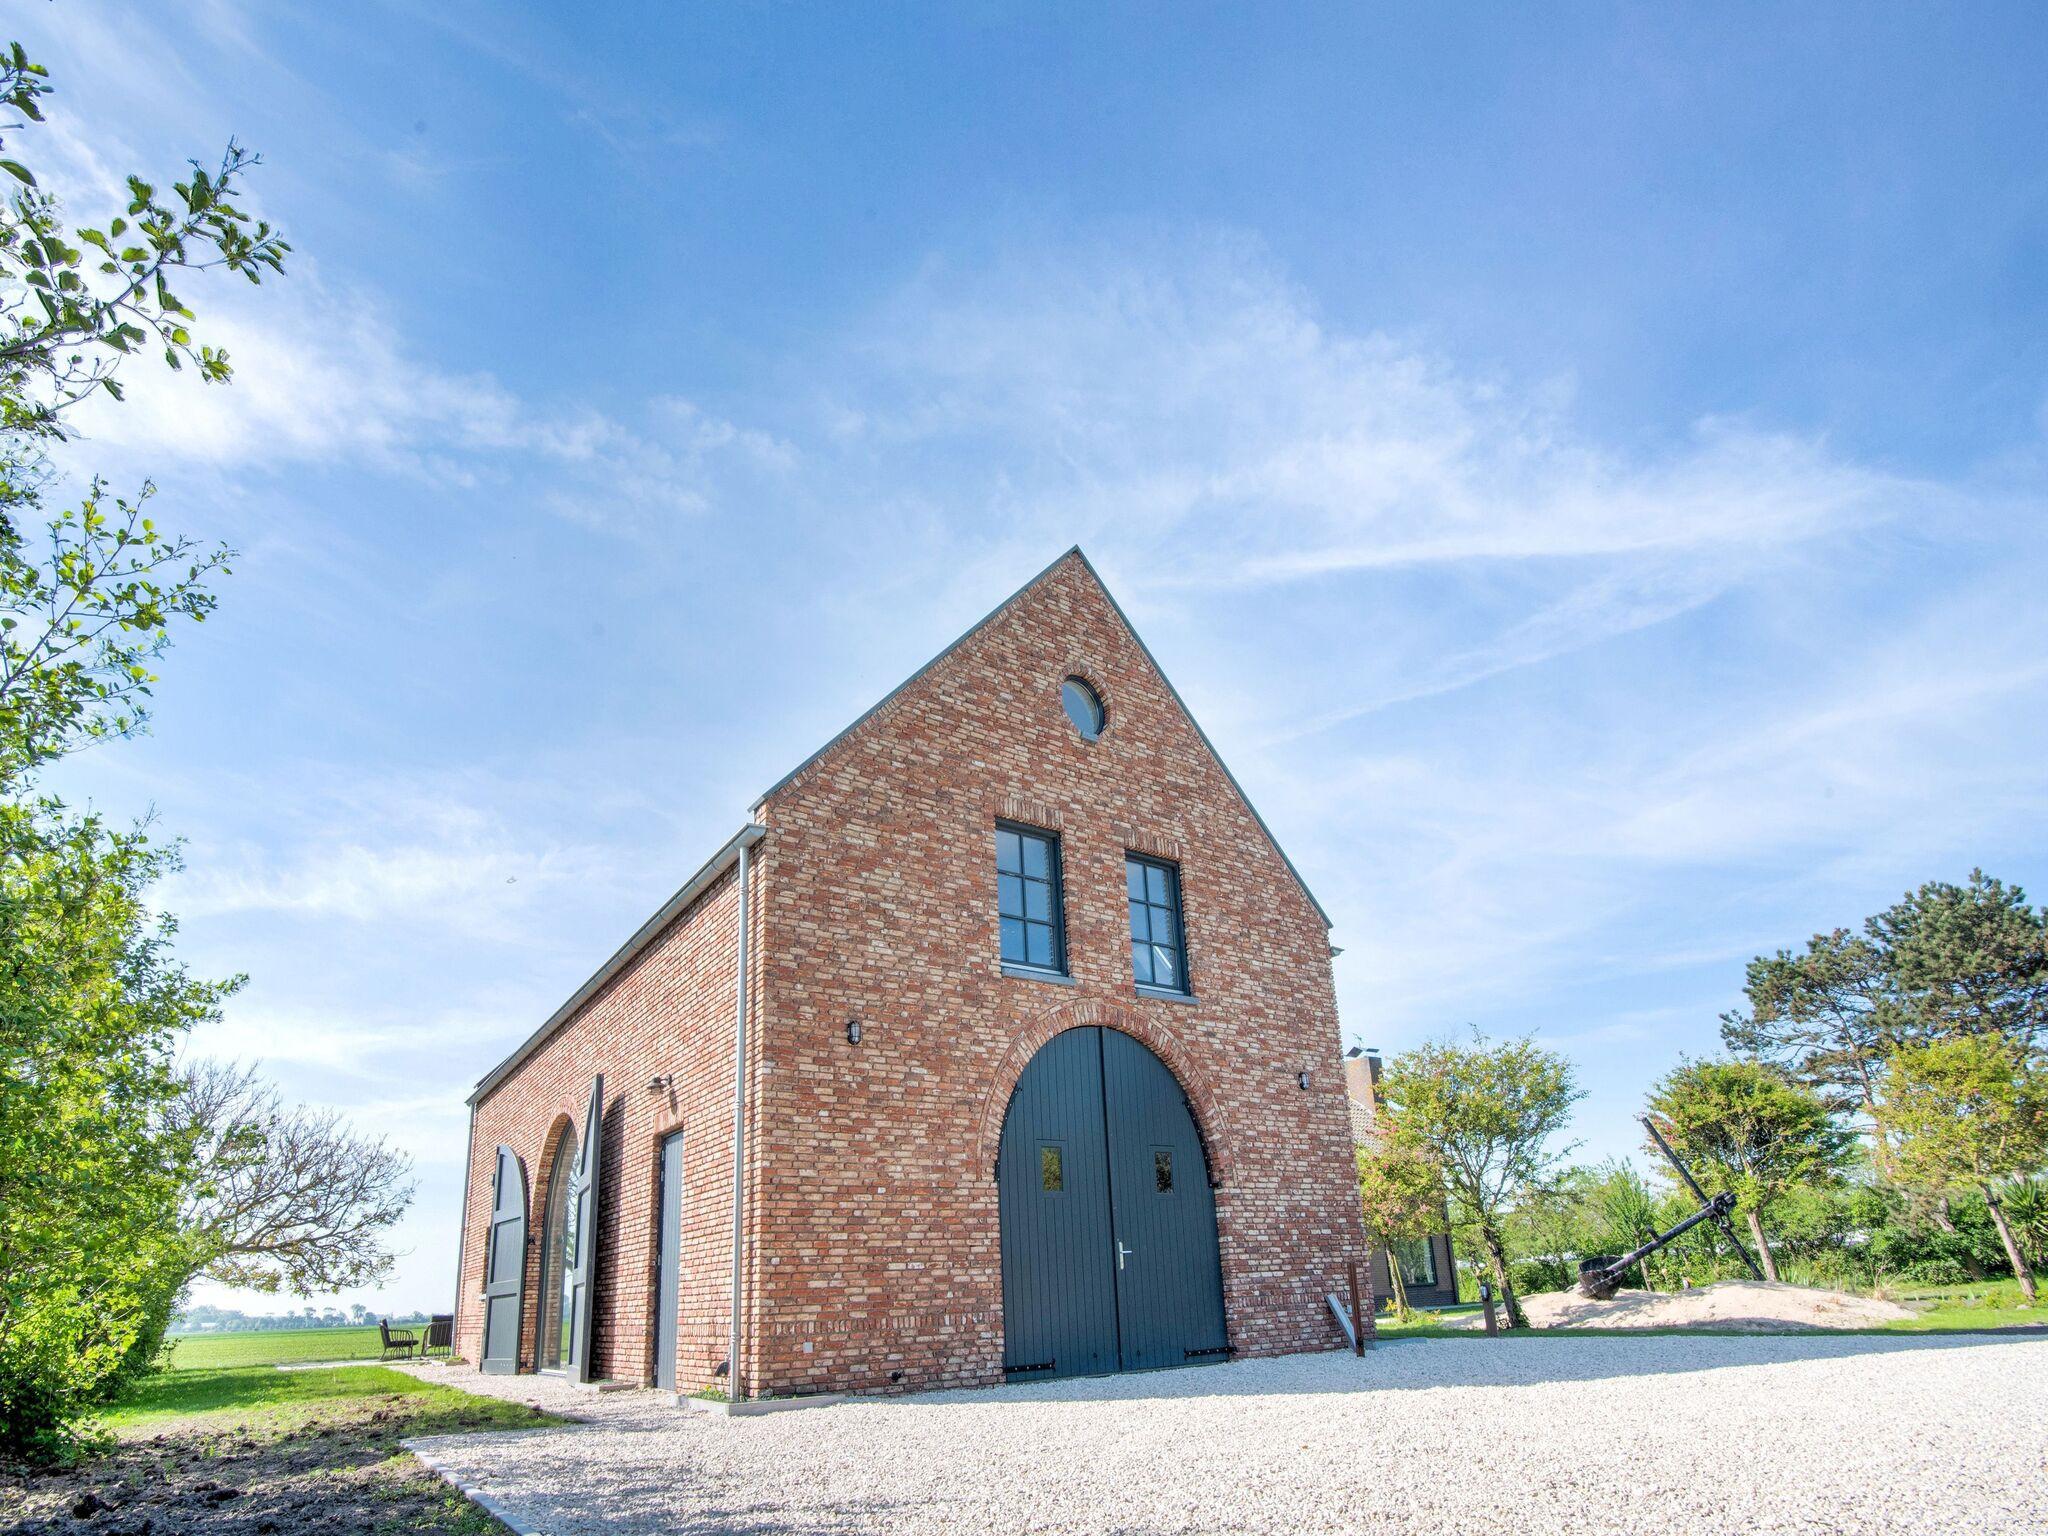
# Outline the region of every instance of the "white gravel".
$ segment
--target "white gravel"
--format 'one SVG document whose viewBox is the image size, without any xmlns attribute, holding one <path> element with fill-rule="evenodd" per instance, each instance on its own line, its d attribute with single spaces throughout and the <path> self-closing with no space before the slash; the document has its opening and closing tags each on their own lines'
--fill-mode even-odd
<svg viewBox="0 0 2048 1536">
<path fill-rule="evenodd" d="M 415 1442 L 424 1458 L 524 1533 L 743 1532 L 753 1536 L 833 1532 L 975 1533 L 1413 1532 L 1441 1536 L 1690 1532 L 2044 1532 L 2048 1519 L 2048 1340 L 1996 1336 L 1548 1337 L 1384 1342 L 1362 1359 L 1331 1353 L 1146 1374 L 881 1399 L 739 1421 L 684 1412 L 651 1392 L 590 1395 L 548 1378 L 480 1376 L 464 1368 L 409 1367 L 427 1378 L 546 1406 L 591 1422 L 531 1432 L 442 1437 Z"/>
</svg>

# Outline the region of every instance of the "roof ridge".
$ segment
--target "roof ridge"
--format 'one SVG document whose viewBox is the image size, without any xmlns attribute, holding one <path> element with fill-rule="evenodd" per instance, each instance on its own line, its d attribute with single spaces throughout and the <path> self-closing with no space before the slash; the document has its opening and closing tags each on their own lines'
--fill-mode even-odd
<svg viewBox="0 0 2048 1536">
<path fill-rule="evenodd" d="M 767 800 L 790 784 L 988 626 L 1070 558 L 1076 557 L 1169 693 L 1173 701 L 1326 928 L 1333 926 L 1329 915 L 1250 798 L 1097 569 L 1077 541 L 1029 579 L 904 680 L 755 799 L 751 808 L 756 814 Z"/>
</svg>

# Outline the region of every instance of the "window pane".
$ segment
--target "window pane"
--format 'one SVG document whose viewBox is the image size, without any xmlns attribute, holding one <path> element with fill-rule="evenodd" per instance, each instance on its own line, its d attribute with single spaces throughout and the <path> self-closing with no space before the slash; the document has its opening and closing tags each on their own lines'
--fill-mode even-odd
<svg viewBox="0 0 2048 1536">
<path fill-rule="evenodd" d="M 1154 1153 L 1155 1191 L 1161 1193 L 1171 1193 L 1173 1189 L 1173 1160 L 1171 1148 L 1156 1148 Z"/>
<path fill-rule="evenodd" d="M 1103 710 L 1092 689 L 1077 679 L 1069 678 L 1062 684 L 1062 705 L 1071 720 L 1084 739 L 1092 741 L 1099 735 L 1103 722 Z"/>
<path fill-rule="evenodd" d="M 1152 958 L 1152 970 L 1156 986 L 1179 986 L 1179 981 L 1177 957 L 1173 951 L 1154 942 L 1150 947 Z"/>
<path fill-rule="evenodd" d="M 1026 881 L 1023 886 L 1024 914 L 1029 918 L 1040 921 L 1049 921 L 1051 917 L 1050 884 L 1042 881 Z"/>
<path fill-rule="evenodd" d="M 1132 961 L 1135 981 L 1141 984 L 1152 984 L 1151 948 L 1148 943 L 1132 942 Z"/>
<path fill-rule="evenodd" d="M 1150 925 L 1148 919 L 1149 908 L 1141 903 L 1131 903 L 1130 908 L 1130 936 L 1135 940 L 1145 940 L 1150 938 Z"/>
<path fill-rule="evenodd" d="M 1041 1176 L 1041 1187 L 1043 1192 L 1062 1192 L 1064 1187 L 1063 1174 L 1063 1152 L 1059 1146 L 1042 1146 L 1040 1150 Z"/>
<path fill-rule="evenodd" d="M 1001 937 L 1001 958 L 1007 961 L 1022 963 L 1026 961 L 1025 925 L 1021 920 L 1005 918 L 1000 921 Z"/>
<path fill-rule="evenodd" d="M 1155 865 L 1146 865 L 1145 874 L 1148 900 L 1157 905 L 1168 905 L 1168 888 L 1166 871 Z"/>
<path fill-rule="evenodd" d="M 1391 1256 L 1398 1267 L 1401 1277 L 1407 1285 L 1434 1286 L 1437 1282 L 1433 1245 L 1427 1239 L 1403 1239 L 1390 1243 Z"/>
<path fill-rule="evenodd" d="M 1018 834 L 999 828 L 996 833 L 997 868 L 1003 871 L 1019 871 L 1021 867 Z"/>
<path fill-rule="evenodd" d="M 1006 916 L 1021 916 L 1025 914 L 1024 899 L 1024 883 L 1019 876 L 999 873 L 999 914 Z"/>
<path fill-rule="evenodd" d="M 1029 875 L 1045 879 L 1049 874 L 1048 844 L 1046 840 L 1033 836 L 1023 836 L 1018 839 L 1021 846 L 1023 872 Z"/>
<path fill-rule="evenodd" d="M 1134 861 L 1127 860 L 1127 892 L 1132 899 L 1143 899 L 1145 893 L 1144 866 Z"/>
<path fill-rule="evenodd" d="M 1026 924 L 1027 959 L 1030 964 L 1051 967 L 1054 963 L 1052 940 L 1052 932 L 1049 926 L 1036 923 Z"/>
</svg>

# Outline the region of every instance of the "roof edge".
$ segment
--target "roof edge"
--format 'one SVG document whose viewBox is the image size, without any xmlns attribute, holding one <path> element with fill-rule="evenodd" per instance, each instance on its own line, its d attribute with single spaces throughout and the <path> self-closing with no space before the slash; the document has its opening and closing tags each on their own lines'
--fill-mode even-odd
<svg viewBox="0 0 2048 1536">
<path fill-rule="evenodd" d="M 1071 556 L 1078 556 L 1084 566 L 1094 573 L 1079 545 L 1074 544 L 1014 591 L 847 726 L 837 733 L 755 799 L 750 810 L 757 814 L 764 803 L 798 778 L 915 684 L 957 651 L 1033 587 L 1043 580 Z M 1099 574 L 1094 578 L 1101 585 Z"/>
<path fill-rule="evenodd" d="M 1070 557 L 1078 558 L 1175 703 L 1328 932 L 1334 928 L 1333 921 L 1159 662 L 1098 570 L 1077 542 L 1038 572 L 934 656 L 755 799 L 750 810 L 757 815 L 767 800 L 789 785 L 959 649 Z"/>
<path fill-rule="evenodd" d="M 648 947 L 687 907 L 735 864 L 742 849 L 753 847 L 765 837 L 768 829 L 751 821 L 714 853 L 648 920 L 532 1034 L 479 1081 L 466 1102 L 473 1108 L 510 1075 Z"/>
<path fill-rule="evenodd" d="M 1179 708 L 1274 851 L 1279 857 L 1327 931 L 1334 928 L 1332 920 L 1247 793 L 1149 647 L 1112 591 L 1077 544 L 1072 551 L 1095 582 Z"/>
</svg>

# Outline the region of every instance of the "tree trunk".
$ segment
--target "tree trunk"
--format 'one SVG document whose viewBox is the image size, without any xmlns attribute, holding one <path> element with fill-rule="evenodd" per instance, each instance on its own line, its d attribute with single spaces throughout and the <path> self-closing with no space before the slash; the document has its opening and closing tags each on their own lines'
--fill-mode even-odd
<svg viewBox="0 0 2048 1536">
<path fill-rule="evenodd" d="M 1404 1281 L 1397 1258 L 1389 1245 L 1385 1250 L 1395 1316 L 1398 1321 L 1405 1324 L 1410 1320 L 1411 1311 L 1406 1294 Z"/>
<path fill-rule="evenodd" d="M 1752 1210 L 1747 1213 L 1747 1221 L 1753 1241 L 1756 1245 L 1763 1272 L 1767 1281 L 1778 1282 L 1780 1277 L 1774 1256 L 1764 1232 L 1758 1211 Z"/>
<path fill-rule="evenodd" d="M 1950 1215 L 1948 1195 L 1942 1194 L 1931 1206 L 1931 1216 L 1938 1228 L 1952 1236 L 1961 1236 Z M 1962 1252 L 1962 1262 L 1971 1279 L 1980 1282 L 1989 1278 L 1971 1250 L 1966 1246 Z"/>
<path fill-rule="evenodd" d="M 2016 1240 L 1994 1187 L 1987 1183 L 1981 1186 L 1990 1215 L 1998 1232 L 2013 1270 L 2028 1304 L 2033 1305 L 2038 1298 L 2035 1277 Z"/>
<path fill-rule="evenodd" d="M 1479 1229 L 1482 1243 L 1486 1250 L 1496 1285 L 1501 1297 L 1505 1313 L 1505 1326 L 1511 1329 L 1528 1327 L 1528 1323 L 1510 1279 L 1504 1248 L 1499 1235 L 1488 1225 L 1482 1224 Z"/>
</svg>

